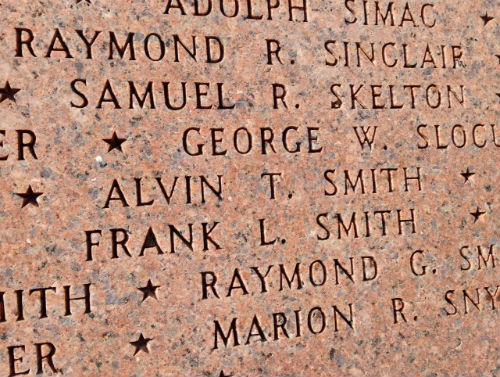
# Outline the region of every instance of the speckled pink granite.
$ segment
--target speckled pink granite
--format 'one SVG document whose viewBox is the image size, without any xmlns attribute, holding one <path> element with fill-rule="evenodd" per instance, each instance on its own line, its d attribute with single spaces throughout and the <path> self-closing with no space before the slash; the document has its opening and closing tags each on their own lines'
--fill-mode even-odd
<svg viewBox="0 0 500 377">
<path fill-rule="evenodd" d="M 500 9 L 497 0 L 464 1 L 307 0 L 307 23 L 299 0 L 239 0 L 235 18 L 235 0 L 214 0 L 209 15 L 196 17 L 192 1 L 2 0 L 0 8 L 0 376 L 29 375 L 99 376 L 368 377 L 500 377 L 500 94 Z M 280 43 L 279 60 L 266 52 Z M 186 105 L 178 111 L 167 107 L 182 107 L 182 84 L 186 91 Z M 135 50 L 122 49 L 129 33 Z M 198 2 L 198 14 L 207 11 L 207 0 Z M 361 148 L 364 132 L 375 141 Z M 286 92 L 285 103 L 272 97 Z"/>
</svg>

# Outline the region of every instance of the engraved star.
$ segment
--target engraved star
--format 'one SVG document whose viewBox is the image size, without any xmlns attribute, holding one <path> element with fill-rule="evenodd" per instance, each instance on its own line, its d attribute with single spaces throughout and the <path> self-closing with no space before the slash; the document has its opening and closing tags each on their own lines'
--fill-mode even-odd
<svg viewBox="0 0 500 377">
<path fill-rule="evenodd" d="M 7 99 L 12 100 L 10 101 L 16 102 L 15 95 L 15 94 L 19 92 L 21 90 L 18 88 L 12 88 L 7 80 L 3 88 L 0 88 L 0 103 L 1 103 Z"/>
<path fill-rule="evenodd" d="M 230 374 L 228 375 L 224 374 L 224 372 L 222 369 L 219 375 L 219 377 L 233 377 L 234 375 L 235 374 Z"/>
<path fill-rule="evenodd" d="M 113 132 L 113 134 L 110 138 L 106 139 L 101 139 L 108 144 L 108 152 L 113 151 L 111 150 L 117 149 L 121 152 L 123 153 L 122 146 L 122 144 L 128 139 L 124 138 L 119 138 L 116 133 L 117 132 Z"/>
<path fill-rule="evenodd" d="M 494 19 L 494 17 L 488 16 L 488 15 L 487 11 L 485 14 L 481 16 L 482 21 L 483 19 L 484 25 L 484 26 L 488 24 L 490 21 Z"/>
<path fill-rule="evenodd" d="M 157 300 L 156 291 L 160 286 L 158 285 L 153 285 L 151 281 L 152 280 L 148 280 L 147 286 L 138 288 L 139 290 L 143 292 L 143 297 L 142 301 L 144 301 L 149 297 L 151 297 Z"/>
<path fill-rule="evenodd" d="M 148 342 L 152 340 L 152 338 L 144 338 L 143 334 L 141 333 L 138 339 L 138 340 L 130 342 L 135 348 L 134 357 L 138 352 L 142 351 L 146 353 L 149 353 L 149 350 L 147 346 Z"/>
<path fill-rule="evenodd" d="M 78 4 L 84 0 L 76 0 L 76 4 Z M 86 3 L 91 4 L 91 1 L 89 0 L 85 0 Z"/>
<path fill-rule="evenodd" d="M 464 183 L 469 181 L 469 178 L 474 175 L 475 175 L 475 173 L 470 171 L 470 170 L 468 167 L 467 170 L 464 172 L 460 173 L 464 178 L 465 179 Z"/>
<path fill-rule="evenodd" d="M 498 93 L 495 94 L 500 98 L 500 92 Z"/>
<path fill-rule="evenodd" d="M 42 192 L 34 192 L 30 184 L 28 188 L 25 193 L 14 193 L 22 198 L 23 198 L 22 208 L 23 208 L 29 204 L 30 204 L 34 205 L 38 207 L 39 205 L 37 201 L 37 198 L 43 194 Z"/>
<path fill-rule="evenodd" d="M 496 54 L 495 56 L 499 59 L 499 65 L 500 63 L 500 54 Z"/>
<path fill-rule="evenodd" d="M 478 221 L 479 217 L 485 214 L 487 212 L 481 211 L 479 209 L 479 207 L 478 206 L 475 212 L 471 212 L 470 214 L 474 217 L 474 223 Z"/>
</svg>

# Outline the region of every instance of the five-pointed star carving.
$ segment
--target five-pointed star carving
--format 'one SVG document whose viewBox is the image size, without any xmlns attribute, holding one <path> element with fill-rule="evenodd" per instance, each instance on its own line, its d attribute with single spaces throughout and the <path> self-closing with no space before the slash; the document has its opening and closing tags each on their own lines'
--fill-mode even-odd
<svg viewBox="0 0 500 377">
<path fill-rule="evenodd" d="M 488 15 L 487 11 L 485 14 L 481 16 L 482 21 L 483 19 L 484 25 L 487 25 L 490 21 L 494 19 L 494 17 L 488 16 Z"/>
<path fill-rule="evenodd" d="M 146 353 L 149 353 L 149 350 L 147 346 L 148 342 L 152 340 L 152 338 L 144 338 L 143 334 L 141 332 L 138 340 L 130 342 L 135 348 L 135 350 L 134 354 L 135 356 L 138 352 L 142 351 Z"/>
<path fill-rule="evenodd" d="M 38 207 L 39 205 L 37 201 L 37 198 L 43 194 L 42 192 L 34 192 L 30 184 L 28 188 L 25 193 L 14 193 L 22 198 L 23 198 L 22 208 L 29 204 L 32 204 Z"/>
<path fill-rule="evenodd" d="M 470 177 L 474 175 L 475 175 L 475 173 L 469 170 L 471 169 L 467 168 L 465 172 L 460 173 L 464 178 L 465 179 L 464 183 L 469 181 Z"/>
<path fill-rule="evenodd" d="M 15 94 L 19 92 L 21 90 L 18 88 L 12 88 L 7 80 L 3 88 L 0 88 L 0 103 L 1 103 L 7 99 L 12 100 L 10 101 L 16 102 L 15 95 Z"/>
<path fill-rule="evenodd" d="M 479 207 L 478 206 L 475 212 L 470 212 L 470 213 L 474 218 L 474 223 L 478 221 L 479 217 L 485 214 L 487 212 L 481 211 L 479 209 Z"/>
<path fill-rule="evenodd" d="M 113 132 L 113 134 L 110 138 L 106 139 L 101 139 L 108 144 L 108 152 L 113 151 L 111 150 L 117 149 L 121 152 L 123 153 L 122 146 L 122 144 L 128 139 L 124 138 L 119 138 L 116 133 L 117 132 Z"/>
<path fill-rule="evenodd" d="M 153 285 L 150 279 L 148 282 L 146 286 L 144 287 L 139 287 L 138 289 L 143 292 L 143 297 L 142 301 L 146 300 L 149 297 L 153 297 L 151 298 L 157 299 L 156 293 L 156 289 L 157 289 L 161 286 L 157 285 Z"/>
<path fill-rule="evenodd" d="M 226 375 L 222 369 L 219 375 L 219 377 L 233 377 L 233 374 Z"/>
<path fill-rule="evenodd" d="M 495 56 L 499 59 L 499 65 L 500 63 L 500 54 L 496 54 Z"/>
<path fill-rule="evenodd" d="M 76 4 L 78 4 L 84 0 L 76 0 Z M 85 0 L 86 3 L 91 4 L 91 1 L 89 0 Z"/>
<path fill-rule="evenodd" d="M 498 93 L 495 94 L 500 98 L 500 92 Z"/>
</svg>

